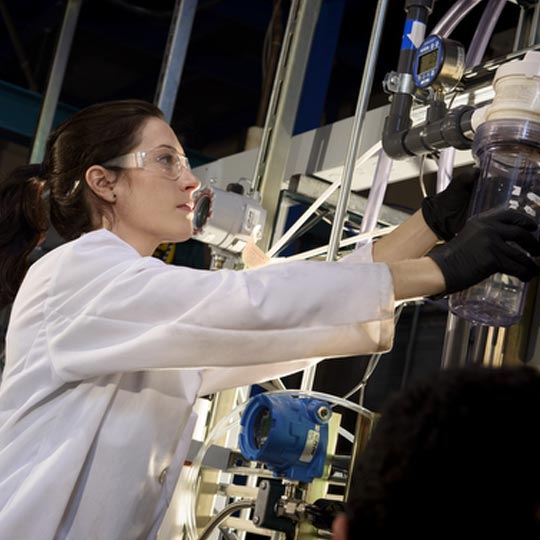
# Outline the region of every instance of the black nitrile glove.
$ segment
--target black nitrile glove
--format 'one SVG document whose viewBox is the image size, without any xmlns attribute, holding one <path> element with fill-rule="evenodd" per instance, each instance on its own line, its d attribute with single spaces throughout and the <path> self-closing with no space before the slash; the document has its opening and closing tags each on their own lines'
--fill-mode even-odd
<svg viewBox="0 0 540 540">
<path fill-rule="evenodd" d="M 534 257 L 540 255 L 540 243 L 532 234 L 537 228 L 535 221 L 530 217 L 515 210 L 505 209 L 489 210 L 471 218 L 460 233 L 455 238 L 428 254 L 440 268 L 445 278 L 447 293 L 463 290 L 487 278 L 491 275 L 500 272 L 517 277 L 523 281 L 528 281 L 539 273 L 540 269 L 527 253 Z"/>
<path fill-rule="evenodd" d="M 438 238 L 448 241 L 461 231 L 466 221 L 468 213 L 469 202 L 475 182 L 478 177 L 478 169 L 473 169 L 456 175 L 445 190 L 435 195 L 424 198 L 421 206 L 424 219 L 429 228 L 436 234 Z"/>
</svg>

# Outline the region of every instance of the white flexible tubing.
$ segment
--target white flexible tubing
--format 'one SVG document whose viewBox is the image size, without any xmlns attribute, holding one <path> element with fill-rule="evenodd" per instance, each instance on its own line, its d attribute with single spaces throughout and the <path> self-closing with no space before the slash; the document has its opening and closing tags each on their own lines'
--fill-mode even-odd
<svg viewBox="0 0 540 540">
<path fill-rule="evenodd" d="M 456 149 L 452 147 L 441 150 L 438 165 L 436 187 L 436 192 L 438 193 L 444 190 L 449 184 L 453 176 L 453 172 Z"/>
<path fill-rule="evenodd" d="M 341 240 L 339 246 L 341 248 L 356 244 L 361 244 L 367 240 L 377 237 L 385 236 L 386 235 L 397 229 L 398 225 L 393 225 L 384 228 L 370 231 Z M 294 255 L 283 259 L 283 261 L 305 260 L 323 255 L 328 251 L 329 245 L 327 245 Z"/>
<path fill-rule="evenodd" d="M 327 188 L 312 204 L 289 229 L 285 233 L 269 250 L 266 254 L 269 258 L 274 255 L 286 244 L 289 239 L 326 200 L 337 190 L 341 182 L 340 179 Z"/>
<path fill-rule="evenodd" d="M 344 428 L 340 426 L 338 429 L 338 434 L 344 438 L 346 440 L 351 443 L 354 443 L 354 435 L 350 432 Z"/>
<path fill-rule="evenodd" d="M 200 467 L 206 453 L 214 441 L 239 424 L 241 413 L 245 408 L 248 402 L 237 407 L 215 425 L 201 446 L 191 465 L 181 479 L 180 499 L 181 507 L 186 510 L 186 519 L 185 526 L 186 540 L 198 540 L 195 512 L 195 496 Z M 374 419 L 374 413 L 366 408 L 347 400 L 333 395 L 319 392 L 295 390 L 267 392 L 267 395 L 288 395 L 315 398 L 342 406 L 364 416 L 370 420 Z M 349 433 L 342 433 L 346 438 Z"/>
<path fill-rule="evenodd" d="M 478 4 L 483 0 L 457 0 L 453 5 L 439 21 L 431 31 L 430 34 L 436 34 L 442 37 L 448 37 L 465 16 Z"/>
<path fill-rule="evenodd" d="M 283 247 L 296 232 L 311 216 L 315 212 L 339 187 L 341 183 L 341 179 L 338 179 L 321 194 L 300 217 L 269 250 L 267 256 L 272 257 Z M 355 168 L 362 165 L 382 148 L 382 143 L 379 141 L 362 154 L 356 161 Z"/>
<path fill-rule="evenodd" d="M 507 0 L 490 0 L 487 5 L 482 16 L 467 52 L 465 63 L 468 68 L 479 64 L 482 60 L 494 30 L 497 21 Z M 448 148 L 441 151 L 438 167 L 436 186 L 436 192 L 443 191 L 451 181 L 453 172 L 456 148 Z M 452 27 L 448 32 L 442 35 L 442 37 L 447 37 L 453 29 Z"/>
<path fill-rule="evenodd" d="M 191 466 L 184 468 L 185 473 L 180 478 L 181 489 L 180 490 L 180 507 L 186 510 L 185 532 L 187 540 L 196 540 L 198 536 L 197 531 L 195 513 L 195 497 L 199 472 L 202 461 L 213 441 L 219 437 L 237 424 L 239 419 L 240 414 L 246 406 L 247 402 L 237 407 L 230 413 L 219 421 L 209 433 L 192 462 Z"/>
<path fill-rule="evenodd" d="M 375 175 L 369 195 L 365 213 L 361 223 L 361 233 L 363 233 L 374 230 L 377 224 L 378 218 L 383 202 L 386 191 L 391 170 L 394 161 L 381 149 L 378 159 Z"/>
</svg>

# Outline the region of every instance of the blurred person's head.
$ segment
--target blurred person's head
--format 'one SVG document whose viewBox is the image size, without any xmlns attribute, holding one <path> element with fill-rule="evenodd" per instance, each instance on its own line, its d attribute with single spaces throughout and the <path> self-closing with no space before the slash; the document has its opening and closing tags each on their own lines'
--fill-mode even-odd
<svg viewBox="0 0 540 540">
<path fill-rule="evenodd" d="M 348 517 L 340 516 L 334 524 L 334 540 L 351 540 L 361 538 L 387 538 L 391 534 L 438 538 L 462 535 L 481 534 L 483 539 L 511 533 L 513 538 L 532 538 L 540 535 L 540 441 L 537 434 L 540 414 L 540 375 L 531 368 L 476 369 L 441 372 L 437 377 L 414 385 L 398 394 L 387 403 L 364 454 L 360 456 L 353 475 Z"/>
</svg>

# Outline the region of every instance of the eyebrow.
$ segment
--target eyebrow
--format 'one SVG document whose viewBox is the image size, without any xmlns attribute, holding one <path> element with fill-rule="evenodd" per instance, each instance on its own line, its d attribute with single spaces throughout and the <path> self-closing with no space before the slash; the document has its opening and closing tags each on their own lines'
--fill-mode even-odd
<svg viewBox="0 0 540 540">
<path fill-rule="evenodd" d="M 176 148 L 170 145 L 166 144 L 162 144 L 157 146 L 156 145 L 155 149 L 160 148 L 167 148 L 172 150 L 176 152 L 180 155 L 186 158 L 185 153 L 183 153 L 179 152 Z"/>
</svg>

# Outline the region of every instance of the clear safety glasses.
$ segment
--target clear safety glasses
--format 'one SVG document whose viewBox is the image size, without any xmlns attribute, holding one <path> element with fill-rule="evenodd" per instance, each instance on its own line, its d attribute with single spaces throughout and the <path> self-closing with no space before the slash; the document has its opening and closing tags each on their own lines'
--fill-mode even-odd
<svg viewBox="0 0 540 540">
<path fill-rule="evenodd" d="M 133 152 L 109 160 L 102 165 L 108 167 L 132 168 L 143 169 L 160 174 L 171 180 L 181 179 L 186 171 L 191 170 L 189 162 L 187 157 L 181 154 L 176 150 L 170 147 L 162 146 L 150 150 Z"/>
</svg>

